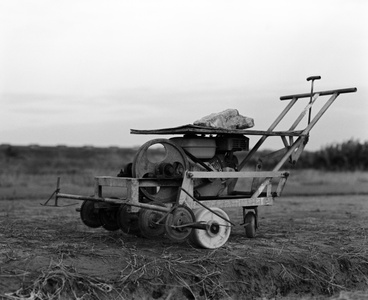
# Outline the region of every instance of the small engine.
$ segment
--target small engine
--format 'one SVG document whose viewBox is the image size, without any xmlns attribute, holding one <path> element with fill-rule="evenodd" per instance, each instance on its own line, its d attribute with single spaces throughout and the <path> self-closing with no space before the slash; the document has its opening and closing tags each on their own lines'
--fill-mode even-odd
<svg viewBox="0 0 368 300">
<path fill-rule="evenodd" d="M 216 153 L 223 153 L 241 151 L 249 151 L 249 138 L 242 135 L 228 135 L 226 136 L 218 135 L 215 137 L 206 137 L 194 135 L 184 135 L 184 137 L 171 138 L 170 140 L 179 146 L 188 154 L 188 153 L 194 156 L 195 158 L 203 160 L 209 160 L 213 158 Z"/>
<path fill-rule="evenodd" d="M 181 138 L 175 138 L 169 139 L 172 141 L 183 149 L 188 158 L 189 164 L 189 170 L 194 171 L 228 171 L 237 171 L 238 163 L 238 159 L 233 153 L 237 151 L 249 151 L 249 139 L 242 135 L 223 136 L 219 135 L 215 137 L 205 137 L 193 135 L 187 135 Z M 195 187 L 195 196 L 199 198 L 204 197 L 218 196 L 224 192 L 228 184 L 229 180 L 221 179 L 196 179 L 194 183 Z"/>
<path fill-rule="evenodd" d="M 157 139 L 149 141 L 142 145 L 138 150 L 133 162 L 125 166 L 117 176 L 120 177 L 149 178 L 161 180 L 181 180 L 186 171 L 223 172 L 238 171 L 238 159 L 233 153 L 237 151 L 249 151 L 249 139 L 242 135 L 224 135 L 208 136 L 191 134 L 169 139 Z M 196 198 L 201 199 L 213 197 L 226 194 L 228 185 L 231 179 L 223 179 L 199 178 L 194 180 L 194 194 Z M 178 188 L 174 186 L 160 186 L 159 188 L 155 187 L 141 187 L 140 190 L 142 199 L 147 199 L 144 201 L 173 202 L 177 198 Z M 162 148 L 155 148 L 161 144 Z"/>
</svg>

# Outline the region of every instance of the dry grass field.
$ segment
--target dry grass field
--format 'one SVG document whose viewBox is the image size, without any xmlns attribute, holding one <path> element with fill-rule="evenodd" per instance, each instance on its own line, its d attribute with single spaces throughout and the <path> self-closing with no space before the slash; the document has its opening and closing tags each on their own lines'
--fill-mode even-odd
<svg viewBox="0 0 368 300">
<path fill-rule="evenodd" d="M 112 232 L 85 227 L 75 209 L 82 203 L 71 200 L 63 200 L 65 204 L 78 202 L 76 206 L 60 208 L 43 207 L 38 204 L 45 201 L 54 190 L 57 176 L 61 176 L 62 192 L 86 195 L 93 194 L 93 175 L 116 175 L 118 168 L 105 167 L 98 169 L 93 166 L 82 166 L 74 171 L 57 172 L 51 169 L 44 172 L 24 172 L 7 164 L 8 171 L 0 173 L 0 299 L 220 299 L 256 299 L 353 300 L 368 299 L 368 172 L 347 172 L 337 173 L 308 170 L 292 171 L 282 197 L 276 199 L 274 205 L 260 208 L 260 226 L 254 239 L 246 238 L 243 227 L 238 225 L 234 227 L 227 243 L 219 249 L 209 250 L 195 248 L 189 243 L 175 243 L 164 237 L 154 240 L 127 235 L 120 231 Z M 227 213 L 235 224 L 241 224 L 241 210 L 228 209 Z"/>
<path fill-rule="evenodd" d="M 101 229 L 91 229 L 82 224 L 74 207 L 60 208 L 42 208 L 37 200 L 3 200 L 1 204 L 0 255 L 1 269 L 0 294 L 9 299 L 244 299 L 366 299 L 368 283 L 368 226 L 366 219 L 368 212 L 367 196 L 349 196 L 281 197 L 275 205 L 261 208 L 261 223 L 255 239 L 246 238 L 242 226 L 235 227 L 229 240 L 224 247 L 214 250 L 194 249 L 189 243 L 177 244 L 165 238 L 152 240 L 130 236 L 120 232 L 108 232 Z M 233 209 L 227 211 L 235 223 L 240 223 L 240 212 Z"/>
</svg>

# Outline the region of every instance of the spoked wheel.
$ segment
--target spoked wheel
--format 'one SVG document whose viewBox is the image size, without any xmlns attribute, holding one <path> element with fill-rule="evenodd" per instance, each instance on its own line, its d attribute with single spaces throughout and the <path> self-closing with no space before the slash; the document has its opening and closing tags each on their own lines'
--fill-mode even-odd
<svg viewBox="0 0 368 300">
<path fill-rule="evenodd" d="M 244 219 L 245 229 L 246 236 L 249 238 L 254 238 L 256 234 L 256 216 L 254 212 L 249 212 L 245 215 Z"/>
<path fill-rule="evenodd" d="M 115 206 L 111 206 L 111 207 L 99 209 L 99 218 L 103 228 L 109 231 L 116 231 L 120 228 L 117 221 L 117 216 L 118 208 Z"/>
<path fill-rule="evenodd" d="M 211 208 L 211 210 L 217 213 L 217 215 L 208 210 L 204 208 L 199 208 L 194 211 L 196 222 L 199 222 L 205 225 L 205 229 L 193 229 L 191 237 L 191 241 L 196 245 L 203 248 L 212 249 L 218 248 L 224 245 L 227 241 L 230 235 L 231 229 L 231 224 L 223 219 L 229 220 L 228 216 L 222 209 L 218 208 Z M 218 216 L 219 214 L 222 218 Z"/>
<path fill-rule="evenodd" d="M 170 141 L 166 139 L 154 139 L 143 144 L 139 149 L 134 159 L 132 167 L 132 175 L 136 178 L 181 178 L 184 176 L 184 172 L 188 169 L 188 162 L 185 154 L 181 148 Z M 168 187 L 162 186 L 155 188 L 141 188 L 140 190 L 145 197 L 152 201 L 160 202 L 162 203 L 175 201 L 178 193 L 178 187 Z"/>
<path fill-rule="evenodd" d="M 181 242 L 188 238 L 192 232 L 192 228 L 185 226 L 187 224 L 193 224 L 195 221 L 195 217 L 193 211 L 189 208 L 185 206 L 178 206 L 172 213 L 167 216 L 165 224 L 165 230 L 168 237 L 172 240 L 177 242 Z"/>
<path fill-rule="evenodd" d="M 149 209 L 142 209 L 139 211 L 138 220 L 138 224 L 140 232 L 143 237 L 150 238 L 154 238 L 163 235 L 165 232 L 165 228 L 164 226 L 165 220 L 164 218 L 166 214 L 165 212 L 157 211 Z M 153 203 L 149 204 L 164 206 L 163 204 Z M 159 225 L 157 222 L 160 221 Z"/>
<path fill-rule="evenodd" d="M 97 211 L 94 206 L 94 201 L 85 200 L 82 204 L 80 211 L 80 217 L 83 223 L 87 226 L 91 228 L 97 228 L 102 226 L 101 222 L 99 218 L 99 215 Z"/>
<path fill-rule="evenodd" d="M 138 214 L 140 213 L 132 213 L 130 212 L 130 208 L 126 205 L 122 204 L 119 208 L 117 214 L 117 222 L 120 229 L 125 233 L 139 236 L 140 235 L 140 231 L 138 221 Z"/>
</svg>

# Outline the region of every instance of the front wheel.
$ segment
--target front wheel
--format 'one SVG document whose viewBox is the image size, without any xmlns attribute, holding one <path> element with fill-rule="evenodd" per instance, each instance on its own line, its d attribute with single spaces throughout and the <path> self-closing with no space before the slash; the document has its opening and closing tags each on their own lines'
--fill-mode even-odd
<svg viewBox="0 0 368 300">
<path fill-rule="evenodd" d="M 190 241 L 196 246 L 207 249 L 215 249 L 220 247 L 224 245 L 227 241 L 230 235 L 231 231 L 231 223 L 229 222 L 229 218 L 225 211 L 216 207 L 214 207 L 210 210 L 203 208 L 194 209 L 195 221 L 205 226 L 201 229 L 193 229 L 190 237 Z"/>
</svg>

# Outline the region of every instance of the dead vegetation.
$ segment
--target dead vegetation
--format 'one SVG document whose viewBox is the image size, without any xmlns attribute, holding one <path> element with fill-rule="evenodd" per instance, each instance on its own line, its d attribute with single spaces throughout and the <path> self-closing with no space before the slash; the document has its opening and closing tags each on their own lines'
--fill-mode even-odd
<svg viewBox="0 0 368 300">
<path fill-rule="evenodd" d="M 7 299 L 284 299 L 357 299 L 368 287 L 368 226 L 365 221 L 367 204 L 364 196 L 355 196 L 348 199 L 340 197 L 321 198 L 288 198 L 262 211 L 261 226 L 255 239 L 246 239 L 242 227 L 235 227 L 228 242 L 224 247 L 214 250 L 194 249 L 189 243 L 179 244 L 173 243 L 167 239 L 151 240 L 129 236 L 119 232 L 107 232 L 102 229 L 90 229 L 83 226 L 73 208 L 51 209 L 39 208 L 38 203 L 21 201 L 3 202 L 0 229 L 0 294 Z M 239 223 L 237 212 L 230 212 L 233 222 Z M 12 208 L 6 211 L 6 203 Z"/>
</svg>

